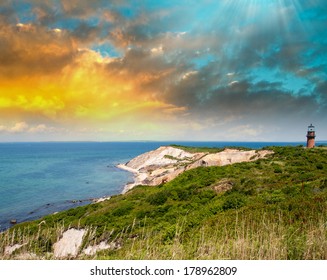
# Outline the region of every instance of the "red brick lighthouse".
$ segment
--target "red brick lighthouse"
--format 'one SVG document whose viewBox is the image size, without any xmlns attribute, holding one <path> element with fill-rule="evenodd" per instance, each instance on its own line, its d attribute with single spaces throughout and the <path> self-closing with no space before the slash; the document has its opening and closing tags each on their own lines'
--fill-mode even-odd
<svg viewBox="0 0 327 280">
<path fill-rule="evenodd" d="M 311 124 L 312 125 L 308 126 L 308 129 L 306 137 L 307 137 L 307 143 L 306 147 L 309 148 L 313 148 L 315 145 L 315 127 Z"/>
</svg>

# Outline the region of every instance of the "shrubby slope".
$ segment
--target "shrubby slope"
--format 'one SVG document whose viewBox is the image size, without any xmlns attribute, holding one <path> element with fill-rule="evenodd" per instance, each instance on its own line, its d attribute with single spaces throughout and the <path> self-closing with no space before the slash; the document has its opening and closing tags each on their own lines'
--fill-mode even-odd
<svg viewBox="0 0 327 280">
<path fill-rule="evenodd" d="M 199 167 L 186 171 L 171 181 L 157 186 L 137 186 L 123 195 L 114 196 L 110 200 L 73 209 L 53 215 L 47 216 L 39 220 L 18 225 L 0 235 L 0 253 L 3 258 L 55 258 L 53 250 L 55 244 L 68 228 L 83 229 L 85 233 L 77 255 L 65 258 L 98 259 L 327 259 L 327 149 L 323 148 L 305 149 L 301 147 L 266 147 L 275 152 L 263 159 L 223 166 Z M 10 254 L 5 254 L 5 249 L 17 244 L 22 246 Z M 90 250 L 96 245 L 103 250 Z M 85 254 L 92 251 L 93 255 Z"/>
</svg>

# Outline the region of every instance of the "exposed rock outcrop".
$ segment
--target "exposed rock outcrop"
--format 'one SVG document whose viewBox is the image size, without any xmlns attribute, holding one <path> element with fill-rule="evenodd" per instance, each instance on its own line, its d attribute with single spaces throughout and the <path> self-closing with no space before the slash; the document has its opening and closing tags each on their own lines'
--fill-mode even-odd
<svg viewBox="0 0 327 280">
<path fill-rule="evenodd" d="M 193 153 L 187 152 L 181 149 L 169 146 L 164 146 L 152 151 L 148 152 L 138 156 L 126 163 L 118 165 L 119 168 L 135 173 L 135 179 L 134 183 L 128 184 L 125 188 L 125 192 L 127 191 L 136 185 L 147 185 L 152 186 L 167 182 L 173 179 L 186 170 L 187 170 L 201 166 L 221 166 L 241 162 L 254 161 L 274 152 L 266 150 L 255 150 L 243 151 L 235 149 L 226 149 L 223 151 L 216 153 Z"/>
<path fill-rule="evenodd" d="M 233 187 L 233 182 L 228 179 L 223 179 L 219 181 L 216 185 L 212 186 L 212 188 L 216 193 L 220 193 L 225 192 L 232 189 Z"/>
<path fill-rule="evenodd" d="M 120 242 L 116 241 L 115 242 L 107 243 L 107 241 L 101 241 L 99 244 L 91 246 L 90 244 L 85 250 L 84 248 L 83 253 L 86 255 L 92 256 L 90 255 L 95 255 L 98 251 L 110 249 L 111 250 L 116 250 L 121 248 L 121 246 Z"/>
<path fill-rule="evenodd" d="M 13 252 L 21 248 L 22 247 L 28 243 L 23 243 L 25 244 L 15 244 L 11 246 L 6 246 L 4 251 L 4 255 L 9 255 L 13 254 Z"/>
<path fill-rule="evenodd" d="M 54 254 L 55 258 L 57 258 L 76 257 L 78 255 L 80 247 L 82 243 L 84 235 L 86 231 L 83 229 L 78 230 L 78 229 L 71 228 L 63 233 L 63 235 L 59 241 L 54 244 Z"/>
<path fill-rule="evenodd" d="M 107 243 L 104 241 L 101 242 L 97 245 L 91 246 L 91 245 L 87 247 L 87 248 L 83 250 L 83 253 L 87 255 L 93 255 L 98 251 L 100 250 L 111 249 L 111 245 Z"/>
</svg>

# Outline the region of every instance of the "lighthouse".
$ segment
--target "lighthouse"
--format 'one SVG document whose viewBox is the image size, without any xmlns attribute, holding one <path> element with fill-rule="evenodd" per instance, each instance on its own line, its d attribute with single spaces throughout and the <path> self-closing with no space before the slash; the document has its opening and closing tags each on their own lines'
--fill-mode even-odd
<svg viewBox="0 0 327 280">
<path fill-rule="evenodd" d="M 313 148 L 315 145 L 315 127 L 311 124 L 312 125 L 308 126 L 308 129 L 306 137 L 307 137 L 307 143 L 306 147 L 309 148 Z"/>
</svg>

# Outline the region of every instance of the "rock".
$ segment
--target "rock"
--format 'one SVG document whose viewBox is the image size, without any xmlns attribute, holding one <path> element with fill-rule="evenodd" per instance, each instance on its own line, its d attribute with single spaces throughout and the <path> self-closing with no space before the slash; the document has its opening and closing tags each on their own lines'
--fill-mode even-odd
<svg viewBox="0 0 327 280">
<path fill-rule="evenodd" d="M 189 161 L 193 158 L 195 154 L 189 153 L 177 148 L 164 146 L 152 151 L 148 152 L 141 155 L 129 161 L 126 165 L 128 167 L 137 170 L 151 166 L 165 166 L 176 163 L 180 160 L 185 160 Z"/>
<path fill-rule="evenodd" d="M 83 250 L 83 253 L 87 255 L 93 255 L 98 251 L 100 250 L 111 249 L 113 246 L 109 244 L 108 245 L 105 241 L 101 241 L 103 242 L 100 242 L 100 244 L 92 246 L 88 246 L 87 248 Z"/>
<path fill-rule="evenodd" d="M 4 255 L 11 255 L 13 252 L 27 244 L 28 243 L 23 243 L 25 244 L 16 244 L 12 246 L 6 246 L 4 251 Z"/>
<path fill-rule="evenodd" d="M 63 233 L 63 235 L 59 241 L 55 243 L 53 247 L 54 249 L 54 256 L 57 258 L 76 257 L 78 253 L 83 240 L 84 235 L 86 231 L 84 229 L 80 229 L 80 230 L 72 228 Z"/>
<path fill-rule="evenodd" d="M 110 197 L 104 197 L 96 199 L 91 200 L 95 203 L 97 203 L 105 201 L 110 199 L 112 197 L 108 196 Z"/>
<path fill-rule="evenodd" d="M 134 183 L 126 185 L 124 192 L 125 192 L 137 185 L 147 185 L 152 186 L 162 184 L 170 181 L 186 170 L 202 166 L 221 166 L 241 162 L 246 162 L 256 160 L 264 157 L 274 152 L 265 150 L 256 151 L 258 150 L 243 151 L 235 149 L 225 149 L 224 151 L 216 153 L 190 153 L 178 148 L 168 146 L 164 146 L 152 151 L 145 153 L 134 158 L 125 164 L 121 164 L 116 166 L 127 171 L 134 173 Z"/>
<path fill-rule="evenodd" d="M 16 255 L 12 258 L 10 259 L 21 260 L 35 260 L 40 259 L 40 256 L 35 255 L 37 254 L 25 252 L 24 253 Z"/>
<path fill-rule="evenodd" d="M 212 187 L 212 188 L 216 193 L 220 193 L 225 192 L 232 189 L 233 185 L 233 182 L 227 179 L 224 179 L 220 180 L 217 184 Z"/>
</svg>

